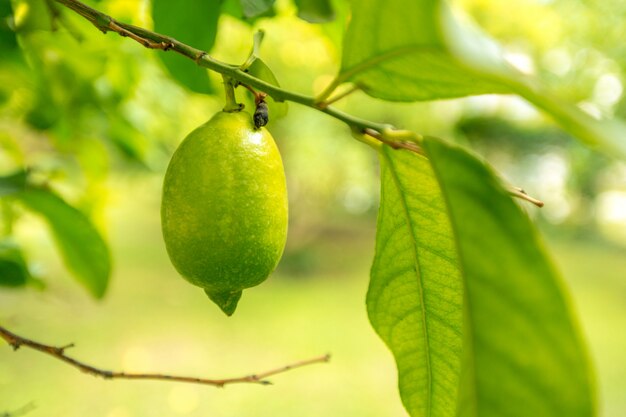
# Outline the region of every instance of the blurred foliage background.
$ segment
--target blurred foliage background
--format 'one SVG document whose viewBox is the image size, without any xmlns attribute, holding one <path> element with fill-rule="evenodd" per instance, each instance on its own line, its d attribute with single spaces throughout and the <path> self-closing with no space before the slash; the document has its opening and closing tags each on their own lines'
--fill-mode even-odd
<svg viewBox="0 0 626 417">
<path fill-rule="evenodd" d="M 68 10 L 61 10 L 63 18 L 52 22 L 44 0 L 0 0 L 0 177 L 28 167 L 32 180 L 49 186 L 92 219 L 111 247 L 114 270 L 105 299 L 95 302 L 67 273 L 42 220 L 4 198 L 0 200 L 3 236 L 11 235 L 22 250 L 35 283 L 24 288 L 0 288 L 0 322 L 14 331 L 51 344 L 78 343 L 70 354 L 105 368 L 221 377 L 255 372 L 331 351 L 333 362 L 274 377 L 275 386 L 235 386 L 224 389 L 157 382 L 101 381 L 35 352 L 0 349 L 0 414 L 33 402 L 37 405 L 30 415 L 127 417 L 149 415 L 297 415 L 395 416 L 404 414 L 396 390 L 393 360 L 367 323 L 364 301 L 373 249 L 378 195 L 377 155 L 351 137 L 345 125 L 318 112 L 291 104 L 286 117 L 272 120 L 269 127 L 282 152 L 287 172 L 290 201 L 290 229 L 286 251 L 278 270 L 265 285 L 247 291 L 234 318 L 225 318 L 198 290 L 179 278 L 166 257 L 159 226 L 160 186 L 170 156 L 185 135 L 222 108 L 220 77 L 210 73 L 210 94 L 197 94 L 175 82 L 155 52 L 114 34 L 104 35 Z M 336 106 L 359 116 L 458 141 L 478 151 L 510 181 L 546 203 L 543 209 L 523 205 L 544 232 L 549 246 L 571 289 L 599 376 L 599 399 L 602 416 L 618 417 L 626 414 L 626 333 L 626 164 L 585 148 L 521 99 L 511 96 L 487 96 L 414 104 L 388 104 L 356 91 Z M 458 0 L 454 3 L 503 44 L 510 62 L 527 73 L 535 73 L 558 93 L 596 117 L 626 117 L 626 100 L 623 89 L 626 72 L 626 4 L 619 0 Z M 267 15 L 244 20 L 231 0 L 225 3 L 211 55 L 236 64 L 246 59 L 256 29 L 267 32 L 260 54 L 284 88 L 308 94 L 320 93 L 337 72 L 348 6 L 341 0 L 333 1 L 334 21 L 313 25 L 298 18 L 296 4 L 283 0 Z M 102 0 L 88 3 L 123 21 L 152 28 L 150 1 Z"/>
</svg>

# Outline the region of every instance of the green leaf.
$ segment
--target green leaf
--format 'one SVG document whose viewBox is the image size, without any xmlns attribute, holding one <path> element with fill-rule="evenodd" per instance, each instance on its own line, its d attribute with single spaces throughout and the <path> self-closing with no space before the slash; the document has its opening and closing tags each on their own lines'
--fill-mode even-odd
<svg viewBox="0 0 626 417">
<path fill-rule="evenodd" d="M 13 194 L 24 190 L 26 183 L 28 173 L 24 170 L 20 170 L 6 176 L 0 176 L 0 197 Z"/>
<path fill-rule="evenodd" d="M 47 31 L 51 31 L 53 28 L 49 9 L 45 1 L 35 0 L 11 0 L 13 11 L 21 11 L 15 14 L 15 31 L 22 33 L 40 30 Z M 7 1 L 3 1 L 3 3 L 7 3 Z"/>
<path fill-rule="evenodd" d="M 546 257 L 542 244 L 528 218 L 514 202 L 489 168 L 466 151 L 433 138 L 427 138 L 424 144 L 446 201 L 456 241 L 465 288 L 464 358 L 458 417 L 512 417 L 547 416 L 589 417 L 595 415 L 589 361 L 559 275 Z"/>
<path fill-rule="evenodd" d="M 262 18 L 274 17 L 276 14 L 275 10 L 273 6 L 274 1 L 270 2 L 273 3 L 268 7 L 266 2 L 262 2 L 258 5 L 259 7 L 247 5 L 247 1 L 237 0 L 223 0 L 222 9 L 222 13 L 232 16 L 250 26 L 254 26 L 257 21 Z M 254 14 L 257 10 L 265 9 L 265 11 Z M 244 6 L 246 10 L 253 14 L 247 14 L 244 10 Z"/>
<path fill-rule="evenodd" d="M 278 81 L 271 70 L 258 56 L 247 69 L 250 74 L 275 86 L 280 86 Z M 287 102 L 276 102 L 272 97 L 268 97 L 266 100 L 268 104 L 270 115 L 270 122 L 286 115 L 288 110 Z"/>
<path fill-rule="evenodd" d="M 12 96 L 13 92 L 21 88 L 25 84 L 29 84 L 33 82 L 28 76 L 28 72 L 26 68 L 26 64 L 22 54 L 14 27 L 13 9 L 10 1 L 0 1 L 0 49 L 2 52 L 2 59 L 0 62 L 0 105 L 3 105 Z"/>
<path fill-rule="evenodd" d="M 71 206 L 58 196 L 47 190 L 30 188 L 16 196 L 27 208 L 40 215 L 46 220 L 54 237 L 65 264 L 79 282 L 86 287 L 95 298 L 102 298 L 106 291 L 111 269 L 109 252 L 104 240 L 89 220 L 82 212 Z"/>
<path fill-rule="evenodd" d="M 400 393 L 404 405 L 411 416 L 454 417 L 461 366 L 462 281 L 459 275 L 455 245 L 443 198 L 429 163 L 425 158 L 411 153 L 394 151 L 385 145 L 380 151 L 382 189 L 376 240 L 376 253 L 371 272 L 371 278 L 367 299 L 368 314 L 373 327 L 393 352 L 398 368 Z"/>
<path fill-rule="evenodd" d="M 167 0 L 154 0 L 152 10 L 154 25 L 156 31 L 173 37 L 180 41 L 208 52 L 214 45 L 220 13 L 221 1 L 189 0 L 183 5 L 179 2 Z M 174 79 L 191 90 L 200 93 L 211 93 L 212 89 L 206 69 L 194 64 L 188 59 L 172 51 L 158 54 L 167 69 Z"/>
<path fill-rule="evenodd" d="M 239 0 L 223 0 L 221 12 L 223 13 L 241 20 L 243 19 L 243 11 L 242 6 Z"/>
<path fill-rule="evenodd" d="M 409 101 L 456 97 L 476 94 L 509 92 L 507 88 L 461 66 L 447 48 L 439 26 L 441 2 L 430 0 L 407 1 L 403 0 L 369 0 L 361 2 L 353 2 L 353 15 L 345 36 L 340 79 L 357 83 L 366 93 L 379 98 L 394 101 Z"/>
<path fill-rule="evenodd" d="M 0 240 L 0 286 L 11 287 L 20 287 L 26 285 L 30 278 L 30 274 L 20 248 L 13 242 L 9 240 Z"/>
<path fill-rule="evenodd" d="M 257 17 L 266 13 L 270 12 L 276 0 L 240 0 L 240 3 L 243 10 L 244 17 L 249 18 Z"/>
<path fill-rule="evenodd" d="M 349 81 L 355 83 L 371 96 L 391 101 L 409 101 L 441 99 L 491 93 L 520 95 L 548 113 L 566 130 L 587 144 L 626 157 L 626 141 L 619 140 L 626 135 L 626 125 L 619 121 L 599 122 L 572 105 L 562 103 L 536 80 L 522 74 L 506 62 L 496 42 L 454 15 L 444 0 L 366 0 L 353 2 L 353 14 L 344 39 L 344 48 L 340 72 L 334 85 Z"/>
<path fill-rule="evenodd" d="M 16 34 L 13 29 L 13 11 L 11 2 L 7 1 L 0 2 L 0 46 L 4 52 L 11 52 L 20 48 L 17 41 Z"/>
<path fill-rule="evenodd" d="M 310 23 L 323 23 L 332 21 L 335 17 L 332 5 L 329 0 L 295 0 L 296 5 L 298 8 L 298 17 Z"/>
</svg>

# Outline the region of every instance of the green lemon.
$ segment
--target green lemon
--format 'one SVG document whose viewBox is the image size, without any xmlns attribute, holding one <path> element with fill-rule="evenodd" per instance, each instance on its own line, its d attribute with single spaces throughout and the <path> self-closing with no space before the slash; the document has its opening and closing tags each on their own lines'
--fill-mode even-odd
<svg viewBox="0 0 626 417">
<path fill-rule="evenodd" d="M 203 288 L 208 296 L 228 315 L 232 315 L 243 290 L 262 283 L 275 268 L 283 252 L 287 231 L 287 196 L 284 170 L 280 154 L 272 137 L 265 128 L 255 129 L 251 116 L 245 112 L 230 113 L 220 112 L 185 138 L 171 159 L 164 180 L 161 214 L 162 230 L 168 254 L 177 271 L 192 284 Z"/>
</svg>

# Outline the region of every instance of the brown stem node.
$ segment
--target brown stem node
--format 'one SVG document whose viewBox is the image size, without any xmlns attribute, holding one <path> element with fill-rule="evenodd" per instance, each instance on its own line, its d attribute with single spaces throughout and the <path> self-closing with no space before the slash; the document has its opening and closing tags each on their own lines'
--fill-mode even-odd
<svg viewBox="0 0 626 417">
<path fill-rule="evenodd" d="M 363 133 L 389 146 L 393 149 L 404 149 L 415 153 L 423 156 L 424 152 L 422 148 L 417 144 L 413 142 L 405 141 L 394 141 L 387 139 L 383 134 L 373 129 L 367 128 L 363 130 Z"/>
</svg>

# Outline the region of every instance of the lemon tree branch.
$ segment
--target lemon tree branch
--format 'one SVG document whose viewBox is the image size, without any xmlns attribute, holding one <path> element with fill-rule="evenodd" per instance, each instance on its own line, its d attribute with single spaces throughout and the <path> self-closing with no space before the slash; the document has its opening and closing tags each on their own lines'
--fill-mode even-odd
<svg viewBox="0 0 626 417">
<path fill-rule="evenodd" d="M 329 105 L 338 99 L 327 100 L 342 80 L 336 80 L 318 97 L 308 96 L 287 90 L 264 81 L 244 71 L 241 65 L 235 65 L 222 62 L 212 57 L 206 52 L 183 43 L 169 36 L 161 34 L 136 26 L 121 22 L 102 12 L 88 6 L 77 0 L 54 0 L 82 16 L 104 33 L 115 32 L 124 37 L 129 37 L 147 48 L 158 49 L 168 53 L 178 53 L 192 60 L 198 65 L 221 74 L 227 79 L 231 79 L 247 86 L 263 92 L 272 97 L 276 102 L 291 101 L 315 109 L 347 124 L 353 132 L 359 132 L 360 136 L 365 136 L 381 144 L 386 144 L 396 149 L 400 148 L 423 155 L 420 145 L 412 142 L 418 142 L 423 137 L 416 133 L 397 129 L 392 125 L 366 120 L 341 111 Z M 512 192 L 513 196 L 527 200 L 539 205 L 530 197 L 524 193 Z M 403 53 L 402 49 L 393 53 Z"/>
<path fill-rule="evenodd" d="M 54 0 L 59 3 L 79 14 L 90 22 L 104 33 L 115 32 L 124 37 L 128 37 L 148 48 L 178 53 L 192 60 L 198 65 L 231 78 L 243 84 L 248 85 L 269 95 L 276 101 L 289 101 L 301 104 L 318 110 L 346 123 L 351 127 L 363 130 L 367 128 L 379 131 L 383 129 L 389 129 L 391 126 L 359 118 L 330 107 L 325 102 L 320 102 L 313 97 L 304 95 L 287 90 L 266 82 L 243 71 L 239 65 L 234 65 L 219 61 L 204 51 L 183 43 L 171 37 L 148 30 L 143 28 L 118 21 L 110 16 L 86 5 L 77 0 Z"/>
<path fill-rule="evenodd" d="M 53 346 L 34 341 L 18 335 L 0 326 L 0 338 L 4 339 L 15 351 L 24 346 L 51 356 L 90 375 L 107 379 L 156 380 L 191 383 L 221 387 L 229 384 L 240 383 L 255 383 L 265 385 L 271 384 L 268 377 L 304 366 L 330 361 L 330 355 L 325 355 L 297 362 L 264 372 L 239 377 L 220 379 L 212 379 L 153 373 L 129 373 L 117 371 L 104 370 L 73 358 L 66 355 L 65 351 L 75 345 L 71 344 L 62 346 Z"/>
</svg>

